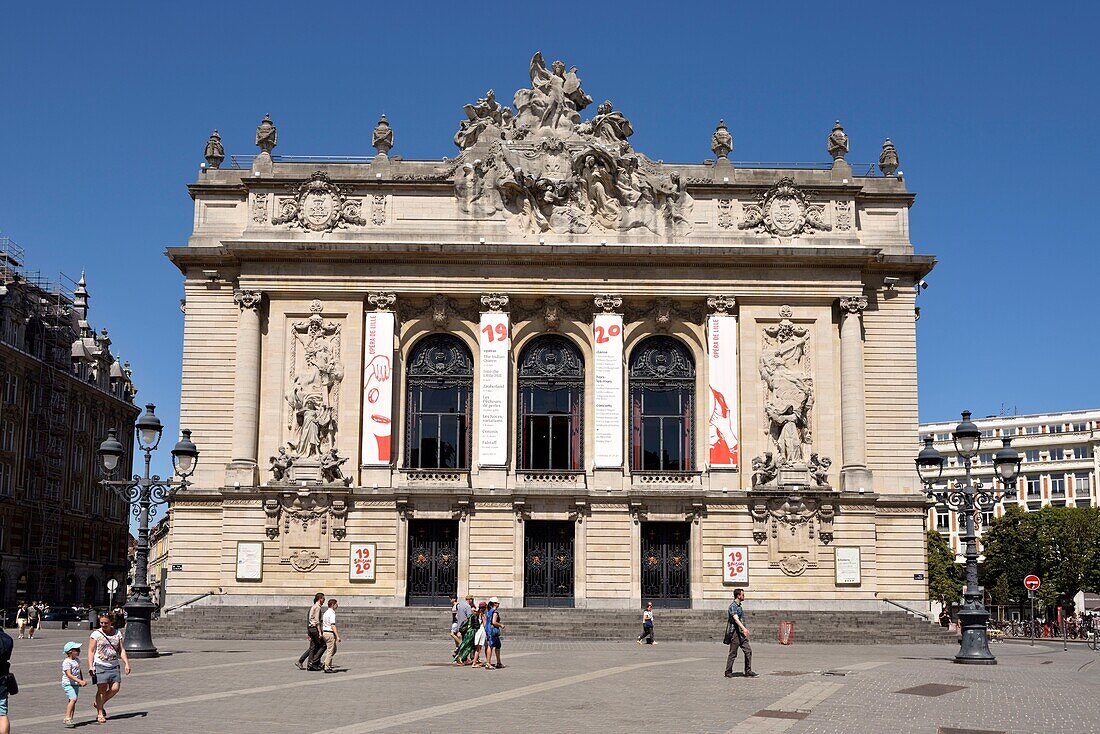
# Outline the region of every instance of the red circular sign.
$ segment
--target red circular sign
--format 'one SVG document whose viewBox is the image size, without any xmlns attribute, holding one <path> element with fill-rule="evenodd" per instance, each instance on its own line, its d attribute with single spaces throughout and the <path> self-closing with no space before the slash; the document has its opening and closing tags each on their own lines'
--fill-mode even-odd
<svg viewBox="0 0 1100 734">
<path fill-rule="evenodd" d="M 1040 589 L 1040 578 L 1036 575 L 1032 574 L 1025 577 L 1023 582 L 1026 589 L 1033 591 Z"/>
</svg>

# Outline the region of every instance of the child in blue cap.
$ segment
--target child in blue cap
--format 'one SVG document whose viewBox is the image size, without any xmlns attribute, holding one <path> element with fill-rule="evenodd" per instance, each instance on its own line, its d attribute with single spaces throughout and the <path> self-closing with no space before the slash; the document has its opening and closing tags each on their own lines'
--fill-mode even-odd
<svg viewBox="0 0 1100 734">
<path fill-rule="evenodd" d="M 63 649 L 65 656 L 62 665 L 62 674 L 61 685 L 68 698 L 65 718 L 63 722 L 67 728 L 74 728 L 75 724 L 73 720 L 78 696 L 78 688 L 86 686 L 88 682 L 83 679 L 81 668 L 80 659 L 81 644 L 71 641 L 64 645 Z"/>
</svg>

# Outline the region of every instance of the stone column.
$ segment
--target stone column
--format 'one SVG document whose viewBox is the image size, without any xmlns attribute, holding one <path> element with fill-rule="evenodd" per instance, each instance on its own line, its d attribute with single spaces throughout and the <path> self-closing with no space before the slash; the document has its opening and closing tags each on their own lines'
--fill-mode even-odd
<svg viewBox="0 0 1100 734">
<path fill-rule="evenodd" d="M 841 296 L 839 303 L 841 318 L 840 328 L 841 348 L 841 406 L 842 452 L 841 489 L 855 492 L 861 488 L 873 492 L 872 475 L 866 465 L 866 430 L 863 344 L 861 315 L 868 305 L 867 296 Z"/>
<path fill-rule="evenodd" d="M 259 406 L 261 331 L 260 309 L 263 298 L 262 292 L 242 290 L 234 293 L 234 300 L 240 309 L 238 324 L 235 385 L 233 411 L 232 460 L 228 468 L 226 480 L 228 485 L 239 483 L 243 486 L 256 486 L 258 482 L 257 460 L 258 456 Z"/>
</svg>

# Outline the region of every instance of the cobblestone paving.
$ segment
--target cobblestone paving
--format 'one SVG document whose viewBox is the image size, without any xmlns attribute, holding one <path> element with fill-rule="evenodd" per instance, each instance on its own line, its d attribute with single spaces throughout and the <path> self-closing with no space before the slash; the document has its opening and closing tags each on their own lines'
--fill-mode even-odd
<svg viewBox="0 0 1100 734">
<path fill-rule="evenodd" d="M 949 662 L 955 648 L 939 645 L 845 646 L 753 644 L 758 678 L 722 677 L 726 649 L 716 644 L 670 642 L 653 647 L 624 643 L 505 642 L 503 670 L 484 671 L 449 666 L 447 643 L 346 641 L 335 658 L 342 672 L 332 675 L 299 671 L 292 666 L 303 646 L 298 640 L 236 642 L 160 639 L 161 659 L 133 661 L 134 672 L 108 710 L 113 720 L 104 727 L 95 726 L 91 687 L 81 690 L 77 723 L 104 732 L 155 732 L 167 734 L 252 734 L 288 731 L 333 734 L 476 731 L 537 733 L 742 732 L 935 734 L 940 727 L 1027 733 L 1100 733 L 1100 655 L 1081 646 L 998 644 L 993 648 L 1001 663 L 996 666 L 959 666 Z M 61 645 L 81 635 L 55 632 L 40 640 L 17 640 L 12 663 L 22 691 L 9 701 L 13 733 L 57 732 L 66 702 L 60 687 Z M 898 693 L 927 683 L 964 687 L 935 697 Z"/>
</svg>

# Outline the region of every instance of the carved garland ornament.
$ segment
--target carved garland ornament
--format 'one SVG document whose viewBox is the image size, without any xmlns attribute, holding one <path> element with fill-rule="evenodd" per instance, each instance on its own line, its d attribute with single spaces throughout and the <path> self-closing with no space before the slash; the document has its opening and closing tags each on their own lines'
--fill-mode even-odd
<svg viewBox="0 0 1100 734">
<path fill-rule="evenodd" d="M 824 205 L 810 203 L 806 195 L 795 184 L 791 178 L 784 177 L 762 195 L 757 203 L 744 205 L 744 219 L 737 225 L 740 230 L 751 230 L 757 233 L 768 233 L 776 236 L 789 237 L 821 231 L 828 231 L 832 228 L 824 219 Z"/>
<path fill-rule="evenodd" d="M 276 225 L 284 224 L 312 231 L 331 231 L 351 225 L 363 225 L 367 223 L 362 214 L 362 200 L 348 198 L 342 188 L 333 183 L 328 175 L 322 171 L 317 171 L 307 180 L 294 189 L 291 197 L 278 199 L 276 206 L 277 212 L 271 222 Z"/>
</svg>

